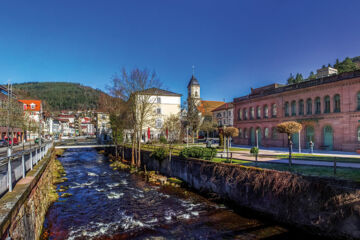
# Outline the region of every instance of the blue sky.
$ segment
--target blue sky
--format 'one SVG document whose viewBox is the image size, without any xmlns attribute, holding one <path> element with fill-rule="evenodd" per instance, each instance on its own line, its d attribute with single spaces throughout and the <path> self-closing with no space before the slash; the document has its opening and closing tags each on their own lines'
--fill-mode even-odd
<svg viewBox="0 0 360 240">
<path fill-rule="evenodd" d="M 122 68 L 144 67 L 157 72 L 166 89 L 180 93 L 186 97 L 186 87 L 192 72 L 192 65 L 195 64 L 195 74 L 201 85 L 201 98 L 208 100 L 223 100 L 230 101 L 235 97 L 247 94 L 251 87 L 258 87 L 275 82 L 284 83 L 289 74 L 299 72 L 306 76 L 324 64 L 334 63 L 336 58 L 341 59 L 360 55 L 360 36 L 358 14 L 360 7 L 360 1 L 320 1 L 251 0 L 217 1 L 205 0 L 201 1 L 141 0 L 122 1 L 118 0 L 66 0 L 22 1 L 0 1 L 0 83 L 6 83 L 9 79 L 13 82 L 44 81 L 61 81 L 78 82 L 93 87 L 103 89 L 110 81 L 112 76 Z"/>
</svg>

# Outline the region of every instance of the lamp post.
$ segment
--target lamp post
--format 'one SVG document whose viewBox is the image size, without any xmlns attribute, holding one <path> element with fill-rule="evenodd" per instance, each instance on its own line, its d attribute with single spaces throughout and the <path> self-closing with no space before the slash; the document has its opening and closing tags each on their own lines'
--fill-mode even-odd
<svg viewBox="0 0 360 240">
<path fill-rule="evenodd" d="M 300 138 L 301 140 L 300 134 L 300 130 L 298 135 L 299 149 L 299 153 L 301 153 L 301 141 Z"/>
<path fill-rule="evenodd" d="M 259 147 L 258 136 L 259 129 L 256 129 L 256 143 L 257 149 Z"/>
</svg>

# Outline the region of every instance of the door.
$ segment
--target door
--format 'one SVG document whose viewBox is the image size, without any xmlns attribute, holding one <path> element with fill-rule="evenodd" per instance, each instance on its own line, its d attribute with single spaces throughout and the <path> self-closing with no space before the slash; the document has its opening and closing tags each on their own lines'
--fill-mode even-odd
<svg viewBox="0 0 360 240">
<path fill-rule="evenodd" d="M 293 146 L 294 149 L 298 149 L 299 147 L 299 133 L 294 133 L 296 134 L 292 134 L 292 138 Z"/>
<path fill-rule="evenodd" d="M 324 143 L 323 145 L 328 147 L 325 149 L 329 150 L 333 150 L 333 131 L 331 127 L 332 126 L 327 126 L 325 127 L 324 128 Z"/>
<path fill-rule="evenodd" d="M 310 148 L 309 143 L 311 140 L 314 144 L 315 137 L 314 139 L 314 127 L 312 126 L 307 126 L 306 129 L 306 148 Z"/>
<path fill-rule="evenodd" d="M 256 129 L 258 141 L 258 146 L 261 146 L 262 136 L 261 129 L 259 128 Z M 256 146 L 256 141 L 255 144 Z"/>
<path fill-rule="evenodd" d="M 255 129 L 252 127 L 251 126 L 250 131 L 251 145 L 254 146 L 256 145 L 255 133 Z"/>
</svg>

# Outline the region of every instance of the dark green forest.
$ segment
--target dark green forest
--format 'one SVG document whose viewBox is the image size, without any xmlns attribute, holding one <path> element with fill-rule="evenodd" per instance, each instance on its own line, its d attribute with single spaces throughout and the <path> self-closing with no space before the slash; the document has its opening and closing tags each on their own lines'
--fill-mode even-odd
<svg viewBox="0 0 360 240">
<path fill-rule="evenodd" d="M 34 99 L 43 100 L 44 104 L 44 109 L 49 111 L 72 110 L 86 110 L 97 109 L 99 105 L 99 99 L 101 94 L 105 94 L 100 90 L 85 86 L 78 83 L 58 82 L 27 82 L 29 83 L 13 84 L 14 91 L 17 95 L 19 99 Z"/>
</svg>

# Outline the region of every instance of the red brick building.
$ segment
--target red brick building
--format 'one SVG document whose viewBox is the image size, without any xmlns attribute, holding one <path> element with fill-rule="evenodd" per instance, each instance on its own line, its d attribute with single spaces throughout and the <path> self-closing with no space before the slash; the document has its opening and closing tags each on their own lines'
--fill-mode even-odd
<svg viewBox="0 0 360 240">
<path fill-rule="evenodd" d="M 290 85 L 285 85 L 273 84 L 256 89 L 252 89 L 249 95 L 234 99 L 234 126 L 239 128 L 240 133 L 238 138 L 234 139 L 234 143 L 245 145 L 256 145 L 256 133 L 258 133 L 259 146 L 278 147 L 287 147 L 287 142 L 286 135 L 277 133 L 276 129 L 276 125 L 281 122 L 288 121 L 298 121 L 304 126 L 299 135 L 297 134 L 293 136 L 294 147 L 298 147 L 300 142 L 301 148 L 307 148 L 311 139 L 315 145 L 315 149 L 321 149 L 347 151 L 355 151 L 360 148 L 360 71 L 356 71 L 312 80 Z"/>
</svg>

